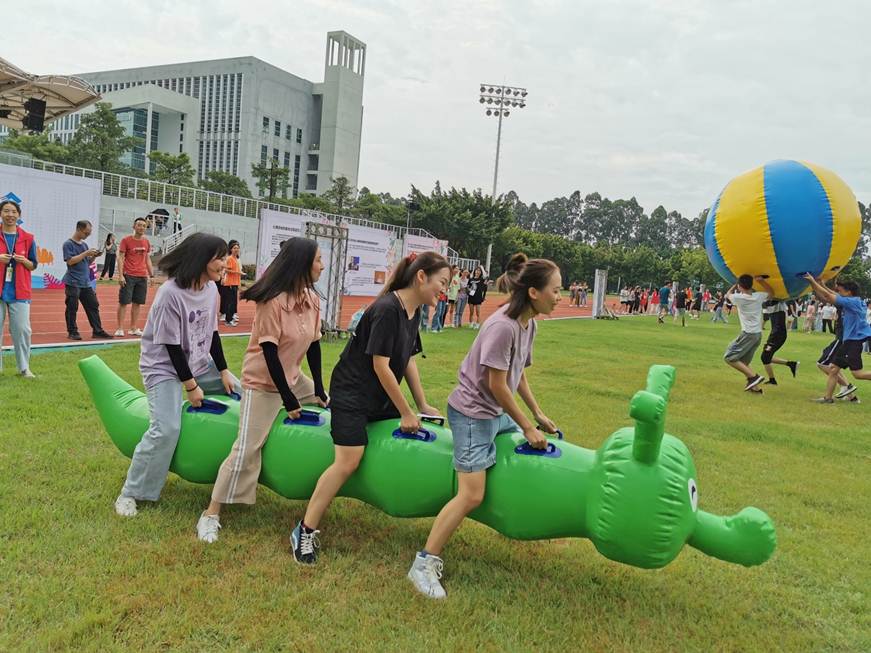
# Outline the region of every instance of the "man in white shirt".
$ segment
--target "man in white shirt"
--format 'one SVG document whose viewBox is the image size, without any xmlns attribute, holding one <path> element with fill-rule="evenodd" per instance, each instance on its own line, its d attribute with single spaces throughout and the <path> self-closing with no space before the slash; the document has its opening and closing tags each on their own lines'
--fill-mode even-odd
<svg viewBox="0 0 871 653">
<path fill-rule="evenodd" d="M 750 363 L 761 341 L 763 317 L 763 304 L 773 297 L 773 289 L 762 276 L 753 278 L 745 273 L 739 277 L 737 282 L 726 292 L 726 298 L 738 309 L 741 326 L 741 334 L 729 344 L 724 356 L 725 362 L 743 374 L 746 378 L 745 391 L 762 392 L 756 388 L 764 379 L 750 368 Z M 753 292 L 754 281 L 758 283 L 765 292 Z"/>
</svg>

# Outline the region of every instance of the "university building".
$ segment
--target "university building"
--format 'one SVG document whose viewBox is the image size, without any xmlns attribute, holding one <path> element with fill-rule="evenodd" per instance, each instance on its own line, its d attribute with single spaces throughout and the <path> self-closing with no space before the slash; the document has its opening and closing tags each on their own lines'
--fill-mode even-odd
<svg viewBox="0 0 871 653">
<path fill-rule="evenodd" d="M 344 31 L 328 32 L 323 82 L 311 82 L 254 57 L 245 57 L 88 73 L 77 76 L 91 84 L 111 105 L 130 135 L 140 136 L 142 145 L 126 157 L 125 164 L 147 171 L 149 151 L 189 154 L 200 180 L 213 170 L 229 172 L 245 180 L 253 194 L 257 195 L 256 181 L 251 174 L 251 164 L 273 162 L 290 170 L 289 197 L 304 192 L 320 194 L 331 186 L 331 179 L 344 175 L 356 188 L 359 169 L 363 109 L 362 98 L 367 46 Z M 67 143 L 80 124 L 80 114 L 72 114 L 52 124 L 53 135 Z"/>
</svg>

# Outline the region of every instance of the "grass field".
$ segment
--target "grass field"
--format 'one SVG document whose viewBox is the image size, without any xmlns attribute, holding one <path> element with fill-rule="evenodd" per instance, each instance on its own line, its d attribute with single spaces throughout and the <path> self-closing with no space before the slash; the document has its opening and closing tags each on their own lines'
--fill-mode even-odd
<svg viewBox="0 0 871 653">
<path fill-rule="evenodd" d="M 432 520 L 397 520 L 354 500 L 338 499 L 322 525 L 323 556 L 315 569 L 299 568 L 287 551 L 287 534 L 304 507 L 261 488 L 256 507 L 226 509 L 219 543 L 208 547 L 195 539 L 194 523 L 209 497 L 210 487 L 190 484 L 171 475 L 159 504 L 144 507 L 133 521 L 117 518 L 111 508 L 129 464 L 106 437 L 75 364 L 92 350 L 34 355 L 35 382 L 13 378 L 10 364 L 0 381 L 0 650 L 408 650 L 737 651 L 792 650 L 868 651 L 871 647 L 868 590 L 871 585 L 871 384 L 860 384 L 861 405 L 815 405 L 824 380 L 813 364 L 827 338 L 796 332 L 782 351 L 803 361 L 796 380 L 782 367 L 780 386 L 755 397 L 743 392 L 741 377 L 721 363 L 722 350 L 738 328 L 694 321 L 685 329 L 646 317 L 613 322 L 559 321 L 541 323 L 530 380 L 542 406 L 573 442 L 594 449 L 617 428 L 628 424 L 628 399 L 643 386 L 650 363 L 674 363 L 679 374 L 669 407 L 666 430 L 689 445 L 698 470 L 701 509 L 729 515 L 750 504 L 769 512 L 777 527 L 778 549 L 768 564 L 748 569 L 718 561 L 687 547 L 672 565 L 656 572 L 636 569 L 604 559 L 586 539 L 517 543 L 471 521 L 464 525 L 445 552 L 448 600 L 439 604 L 416 595 L 404 575 Z M 431 403 L 443 407 L 473 331 L 449 331 L 423 339 L 427 357 L 418 362 Z M 124 378 L 140 387 L 137 346 L 124 344 L 97 352 Z M 245 338 L 224 340 L 231 368 L 238 372 Z M 340 345 L 327 345 L 324 354 L 327 371 L 338 355 Z"/>
</svg>

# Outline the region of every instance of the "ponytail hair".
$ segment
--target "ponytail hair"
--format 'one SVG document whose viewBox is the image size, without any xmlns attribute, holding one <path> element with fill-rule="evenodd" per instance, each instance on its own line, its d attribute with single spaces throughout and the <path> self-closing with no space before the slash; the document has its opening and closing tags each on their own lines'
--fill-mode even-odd
<svg viewBox="0 0 871 653">
<path fill-rule="evenodd" d="M 529 289 L 534 288 L 541 291 L 545 289 L 552 275 L 559 269 L 557 265 L 548 259 L 528 259 L 524 253 L 516 253 L 511 258 L 503 273 L 496 281 L 497 290 L 510 294 L 506 316 L 516 320 L 532 302 L 529 296 Z"/>
<path fill-rule="evenodd" d="M 402 258 L 395 268 L 388 282 L 380 293 L 379 297 L 395 291 L 403 289 L 412 285 L 418 272 L 423 271 L 429 277 L 441 270 L 450 268 L 450 264 L 444 256 L 432 251 L 428 251 L 417 254 L 413 253 Z"/>
</svg>

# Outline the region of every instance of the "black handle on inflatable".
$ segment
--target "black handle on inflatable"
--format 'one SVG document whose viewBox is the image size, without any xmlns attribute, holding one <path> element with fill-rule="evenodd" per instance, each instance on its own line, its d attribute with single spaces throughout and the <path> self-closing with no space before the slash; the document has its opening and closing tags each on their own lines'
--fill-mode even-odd
<svg viewBox="0 0 871 653">
<path fill-rule="evenodd" d="M 200 407 L 195 407 L 190 404 L 187 408 L 187 413 L 204 413 L 220 415 L 225 413 L 228 409 L 228 406 L 222 402 L 209 399 L 203 399 Z"/>
<path fill-rule="evenodd" d="M 234 391 L 228 393 L 228 396 L 233 399 L 237 401 L 241 401 L 241 395 Z"/>
<path fill-rule="evenodd" d="M 555 435 L 557 436 L 559 440 L 563 440 L 564 438 L 564 434 L 560 429 L 556 429 L 555 431 Z M 539 429 L 543 429 L 543 426 L 540 424 L 536 425 Z"/>
<path fill-rule="evenodd" d="M 522 455 L 543 456 L 541 457 L 557 458 L 561 457 L 562 453 L 561 449 L 552 443 L 548 442 L 546 449 L 539 449 L 533 448 L 529 442 L 525 442 L 514 449 L 515 453 Z"/>
<path fill-rule="evenodd" d="M 302 409 L 299 418 L 293 419 L 289 416 L 284 419 L 283 423 L 286 425 L 309 426 L 313 427 L 322 426 L 326 421 L 322 414 L 316 411 L 304 409 Z"/>
<path fill-rule="evenodd" d="M 400 439 L 415 440 L 428 443 L 435 441 L 437 437 L 435 433 L 421 427 L 417 432 L 405 432 L 400 429 L 396 429 L 393 433 L 393 438 Z"/>
<path fill-rule="evenodd" d="M 417 414 L 421 421 L 435 424 L 441 426 L 445 426 L 445 417 L 436 415 Z"/>
</svg>

